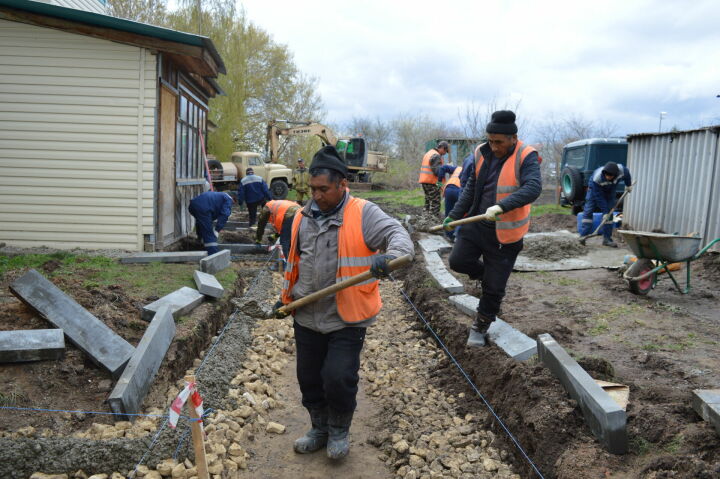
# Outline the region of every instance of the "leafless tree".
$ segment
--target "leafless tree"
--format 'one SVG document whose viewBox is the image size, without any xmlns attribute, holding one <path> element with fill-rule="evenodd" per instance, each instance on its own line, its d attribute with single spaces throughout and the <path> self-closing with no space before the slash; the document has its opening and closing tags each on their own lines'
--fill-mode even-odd
<svg viewBox="0 0 720 479">
<path fill-rule="evenodd" d="M 521 100 L 512 101 L 512 100 L 499 101 L 496 97 L 494 97 L 486 103 L 484 103 L 472 100 L 464 105 L 464 107 L 458 110 L 458 117 L 464 137 L 471 138 L 484 138 L 486 127 L 490 120 L 493 112 L 500 110 L 511 110 L 516 114 L 518 130 L 518 135 L 521 139 L 528 128 L 529 120 L 520 113 Z"/>
</svg>

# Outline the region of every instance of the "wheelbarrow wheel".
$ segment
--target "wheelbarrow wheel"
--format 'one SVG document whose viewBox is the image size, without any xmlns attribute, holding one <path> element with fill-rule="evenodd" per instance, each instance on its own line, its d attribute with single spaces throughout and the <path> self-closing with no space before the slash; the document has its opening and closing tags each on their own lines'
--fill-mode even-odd
<svg viewBox="0 0 720 479">
<path fill-rule="evenodd" d="M 639 295 L 647 295 L 652 289 L 656 281 L 657 274 L 653 272 L 653 274 L 643 279 L 639 280 L 629 279 L 629 288 L 632 293 Z M 634 276 L 639 277 L 650 271 L 655 267 L 651 260 L 643 259 L 639 259 L 637 266 L 635 264 L 632 272 Z"/>
</svg>

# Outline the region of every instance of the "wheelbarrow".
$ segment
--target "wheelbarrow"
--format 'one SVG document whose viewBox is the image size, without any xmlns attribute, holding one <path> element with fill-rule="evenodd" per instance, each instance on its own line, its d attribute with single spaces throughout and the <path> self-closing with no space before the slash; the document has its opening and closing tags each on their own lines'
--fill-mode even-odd
<svg viewBox="0 0 720 479">
<path fill-rule="evenodd" d="M 645 295 L 654 288 L 658 280 L 658 272 L 667 273 L 677 289 L 682 294 L 687 294 L 691 288 L 690 278 L 691 272 L 690 263 L 703 255 L 715 244 L 720 241 L 719 237 L 700 249 L 702 239 L 697 236 L 683 236 L 639 231 L 617 230 L 622 235 L 629 248 L 637 257 L 637 261 L 628 268 L 622 277 L 627 281 L 632 292 L 639 295 Z M 686 262 L 686 275 L 685 288 L 681 287 L 671 272 L 670 264 Z"/>
</svg>

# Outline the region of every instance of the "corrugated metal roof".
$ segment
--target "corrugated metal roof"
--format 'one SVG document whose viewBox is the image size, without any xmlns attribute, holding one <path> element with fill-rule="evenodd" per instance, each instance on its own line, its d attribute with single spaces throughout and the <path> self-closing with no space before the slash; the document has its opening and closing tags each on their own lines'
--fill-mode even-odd
<svg viewBox="0 0 720 479">
<path fill-rule="evenodd" d="M 658 132 L 637 133 L 628 135 L 627 138 L 628 142 L 629 142 L 636 138 L 643 137 L 653 136 L 660 137 L 668 135 L 678 135 L 704 131 L 708 130 L 713 131 L 720 131 L 720 125 L 714 125 L 712 126 L 703 127 L 695 129 L 678 131 Z"/>
<path fill-rule="evenodd" d="M 203 36 L 170 29 L 102 14 L 64 7 L 28 0 L 0 0 L 0 5 L 14 9 L 95 26 L 115 30 L 151 37 L 173 42 L 206 48 L 218 66 L 218 72 L 225 74 L 226 70 L 223 61 L 211 39 Z"/>
</svg>

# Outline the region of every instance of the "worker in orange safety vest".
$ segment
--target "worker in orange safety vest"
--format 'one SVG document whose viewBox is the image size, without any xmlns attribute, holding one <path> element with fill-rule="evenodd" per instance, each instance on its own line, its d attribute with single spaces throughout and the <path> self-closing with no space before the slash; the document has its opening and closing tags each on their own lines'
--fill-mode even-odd
<svg viewBox="0 0 720 479">
<path fill-rule="evenodd" d="M 449 145 L 447 141 L 440 141 L 436 147 L 425 153 L 422 160 L 418 181 L 422 186 L 425 198 L 424 208 L 425 212 L 431 214 L 436 218 L 440 217 L 441 185 L 439 170 L 443 164 L 442 156 L 449 152 Z"/>
</svg>

